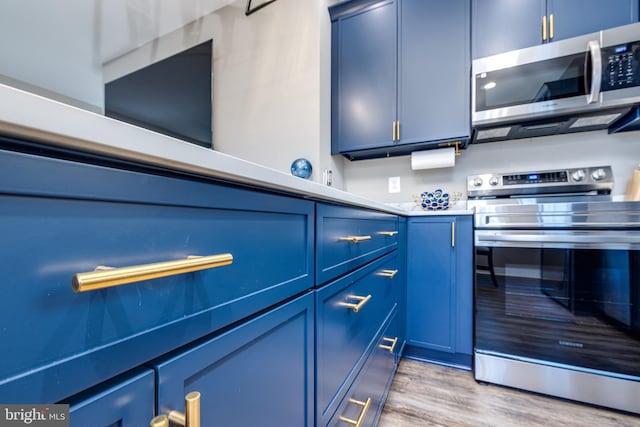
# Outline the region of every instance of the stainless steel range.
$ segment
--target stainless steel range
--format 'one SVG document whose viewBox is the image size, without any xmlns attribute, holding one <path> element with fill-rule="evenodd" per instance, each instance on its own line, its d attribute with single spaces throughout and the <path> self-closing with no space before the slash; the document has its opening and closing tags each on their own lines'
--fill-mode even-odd
<svg viewBox="0 0 640 427">
<path fill-rule="evenodd" d="M 609 195 L 613 187 L 611 168 L 605 166 L 575 169 L 468 176 L 469 206 L 475 208 L 475 325 L 474 370 L 476 379 L 636 413 L 640 413 L 640 202 L 614 202 Z"/>
</svg>

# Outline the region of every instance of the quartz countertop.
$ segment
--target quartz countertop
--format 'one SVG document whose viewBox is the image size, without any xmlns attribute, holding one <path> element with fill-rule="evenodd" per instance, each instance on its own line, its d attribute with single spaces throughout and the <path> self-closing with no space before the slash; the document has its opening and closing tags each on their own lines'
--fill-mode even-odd
<svg viewBox="0 0 640 427">
<path fill-rule="evenodd" d="M 401 204 L 393 205 L 376 202 L 350 193 L 292 176 L 288 174 L 187 142 L 135 126 L 88 111 L 8 86 L 0 84 L 0 134 L 38 141 L 46 144 L 170 169 L 281 192 L 311 199 L 352 205 L 405 216 L 443 214 L 468 214 L 473 213 L 465 209 L 432 212 L 416 211 Z"/>
</svg>

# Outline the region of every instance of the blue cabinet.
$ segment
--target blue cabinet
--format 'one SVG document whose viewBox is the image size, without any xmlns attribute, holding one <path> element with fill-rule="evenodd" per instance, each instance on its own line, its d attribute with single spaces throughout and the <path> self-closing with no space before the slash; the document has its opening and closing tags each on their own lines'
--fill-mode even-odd
<svg viewBox="0 0 640 427">
<path fill-rule="evenodd" d="M 436 147 L 444 141 L 460 140 L 465 143 L 470 133 L 469 113 L 470 69 L 470 6 L 467 0 L 439 1 L 407 0 L 361 1 L 341 2 L 330 8 L 332 20 L 332 154 L 342 154 L 351 159 L 357 159 L 405 154 L 418 149 Z"/>
<path fill-rule="evenodd" d="M 517 2 L 506 0 L 473 0 L 472 50 L 473 58 L 478 58 L 495 54 L 586 34 L 604 29 L 637 22 L 638 18 L 638 0 L 521 0 Z"/>
<path fill-rule="evenodd" d="M 314 284 L 314 202 L 255 192 L 208 182 L 186 180 L 10 151 L 0 151 L 0 233 L 3 237 L 3 283 L 0 304 L 0 341 L 12 343 L 12 351 L 4 354 L 0 368 L 0 401 L 36 403 L 56 401 L 77 393 L 143 363 L 310 289 Z M 98 266 L 121 267 L 187 260 L 192 256 L 232 254 L 232 264 L 188 273 L 176 268 L 171 276 L 137 281 L 131 284 L 76 293 L 72 286 L 77 273 L 93 272 Z"/>
<path fill-rule="evenodd" d="M 152 369 L 142 369 L 136 372 L 110 381 L 103 385 L 62 402 L 70 405 L 70 427 L 111 427 L 115 426 L 124 427 L 137 427 L 149 425 L 149 421 L 154 417 L 155 409 L 155 376 Z"/>
<path fill-rule="evenodd" d="M 192 392 L 199 392 L 202 426 L 310 426 L 314 426 L 314 296 L 311 292 L 229 330 L 218 336 L 189 349 L 156 363 L 158 386 L 158 414 L 168 414 L 171 410 L 184 411 L 185 396 Z"/>
<path fill-rule="evenodd" d="M 405 348 L 405 356 L 441 362 L 463 367 L 470 367 L 472 350 L 472 309 L 473 286 L 472 265 L 473 249 L 471 216 L 435 216 L 409 218 L 407 254 L 408 263 L 407 276 L 407 344 Z"/>
</svg>

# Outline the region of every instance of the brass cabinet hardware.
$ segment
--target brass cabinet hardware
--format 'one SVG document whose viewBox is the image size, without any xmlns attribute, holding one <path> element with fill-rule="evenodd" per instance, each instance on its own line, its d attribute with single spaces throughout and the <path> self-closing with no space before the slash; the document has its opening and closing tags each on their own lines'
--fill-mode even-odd
<svg viewBox="0 0 640 427">
<path fill-rule="evenodd" d="M 371 398 L 369 398 L 364 402 L 351 398 L 349 398 L 348 402 L 362 407 L 362 410 L 357 420 L 354 420 L 343 416 L 339 416 L 339 419 L 344 422 L 355 426 L 356 427 L 360 427 L 366 415 L 371 404 Z"/>
<path fill-rule="evenodd" d="M 339 237 L 338 240 L 341 241 L 346 241 L 354 243 L 358 243 L 364 241 L 371 240 L 372 237 L 370 235 L 367 235 L 363 236 L 349 236 Z"/>
<path fill-rule="evenodd" d="M 396 128 L 396 141 L 400 141 L 401 139 L 401 130 L 400 123 L 401 122 L 397 121 Z"/>
<path fill-rule="evenodd" d="M 395 142 L 396 140 L 396 121 L 393 121 L 392 124 L 392 141 Z"/>
<path fill-rule="evenodd" d="M 555 15 L 551 14 L 549 16 L 549 41 L 552 41 L 554 37 L 554 16 Z"/>
<path fill-rule="evenodd" d="M 398 231 L 381 231 L 376 233 L 378 235 L 382 235 L 391 237 L 397 235 L 398 233 Z"/>
<path fill-rule="evenodd" d="M 370 294 L 366 296 L 348 295 L 347 299 L 360 301 L 358 303 L 340 302 L 339 301 L 338 306 L 345 307 L 350 309 L 357 314 L 361 310 L 364 305 L 367 304 L 372 297 Z"/>
<path fill-rule="evenodd" d="M 547 40 L 547 16 L 545 15 L 543 16 L 542 27 L 542 40 L 545 41 Z"/>
<path fill-rule="evenodd" d="M 461 156 L 461 152 L 459 150 L 460 141 L 450 141 L 448 142 L 440 143 L 439 142 L 438 147 L 448 147 L 455 146 L 455 155 L 456 157 Z"/>
<path fill-rule="evenodd" d="M 200 402 L 201 396 L 199 392 L 196 391 L 188 393 L 185 397 L 185 414 L 175 410 L 169 411 L 168 419 L 174 424 L 184 427 L 200 427 Z"/>
<path fill-rule="evenodd" d="M 399 270 L 398 269 L 392 270 L 386 269 L 376 273 L 379 276 L 386 277 L 390 279 L 391 279 L 397 274 Z"/>
<path fill-rule="evenodd" d="M 382 340 L 386 342 L 390 343 L 390 345 L 386 345 L 380 344 L 379 347 L 381 349 L 387 350 L 391 353 L 393 353 L 397 343 L 398 339 L 398 337 L 392 338 L 383 337 Z"/>
<path fill-rule="evenodd" d="M 167 416 L 165 415 L 161 415 L 153 418 L 150 423 L 150 427 L 169 427 L 169 420 Z"/>
<path fill-rule="evenodd" d="M 451 225 L 451 245 L 453 249 L 455 246 L 455 222 L 452 222 Z"/>
<path fill-rule="evenodd" d="M 175 275 L 207 269 L 215 268 L 232 264 L 233 260 L 232 254 L 227 253 L 218 255 L 204 256 L 192 256 L 185 259 L 148 264 L 117 268 L 105 267 L 99 267 L 94 271 L 90 272 L 78 273 L 72 277 L 72 287 L 74 291 L 79 293 L 113 287 L 125 284 L 133 283 L 146 280 Z"/>
</svg>

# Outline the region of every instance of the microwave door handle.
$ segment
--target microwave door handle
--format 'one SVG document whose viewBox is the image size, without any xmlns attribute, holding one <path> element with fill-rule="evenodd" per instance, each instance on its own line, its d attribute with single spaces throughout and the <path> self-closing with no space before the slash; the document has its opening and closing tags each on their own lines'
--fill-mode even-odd
<svg viewBox="0 0 640 427">
<path fill-rule="evenodd" d="M 585 59 L 585 88 L 587 91 L 587 101 L 589 105 L 599 101 L 601 89 L 602 71 L 602 60 L 600 44 L 597 40 L 592 40 L 588 42 L 588 50 Z M 589 76 L 589 69 L 588 64 L 591 63 L 591 75 Z M 587 83 L 590 77 L 590 85 Z"/>
</svg>

